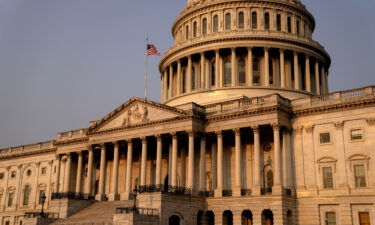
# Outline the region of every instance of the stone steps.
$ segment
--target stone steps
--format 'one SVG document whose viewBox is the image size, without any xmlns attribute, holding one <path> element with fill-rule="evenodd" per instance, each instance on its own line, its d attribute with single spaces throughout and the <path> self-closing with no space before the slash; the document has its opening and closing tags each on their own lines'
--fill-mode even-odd
<svg viewBox="0 0 375 225">
<path fill-rule="evenodd" d="M 133 201 L 114 201 L 112 202 L 95 202 L 84 209 L 73 215 L 65 219 L 59 219 L 53 222 L 54 225 L 60 224 L 69 225 L 112 225 L 113 217 L 115 213 L 117 207 L 129 207 L 133 205 Z"/>
</svg>

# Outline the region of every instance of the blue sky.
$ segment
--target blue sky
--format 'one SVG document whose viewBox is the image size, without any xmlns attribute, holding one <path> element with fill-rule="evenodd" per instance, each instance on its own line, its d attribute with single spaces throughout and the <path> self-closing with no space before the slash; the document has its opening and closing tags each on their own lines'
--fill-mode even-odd
<svg viewBox="0 0 375 225">
<path fill-rule="evenodd" d="M 87 127 L 89 121 L 99 119 L 132 96 L 143 96 L 144 63 L 145 41 L 147 36 L 162 53 L 174 43 L 171 34 L 171 25 L 185 4 L 185 0 L 164 0 L 160 1 L 144 0 L 131 1 L 127 0 L 0 0 L 0 148 L 8 147 L 54 139 L 58 132 Z M 330 71 L 330 90 L 335 91 L 356 88 L 375 84 L 374 64 L 375 60 L 375 1 L 371 0 L 304 0 L 304 4 L 314 14 L 317 24 L 313 38 L 325 46 L 332 59 L 332 65 Z M 152 56 L 150 60 L 149 87 L 150 99 L 159 101 L 160 91 L 160 82 L 157 67 L 160 57 Z"/>
</svg>

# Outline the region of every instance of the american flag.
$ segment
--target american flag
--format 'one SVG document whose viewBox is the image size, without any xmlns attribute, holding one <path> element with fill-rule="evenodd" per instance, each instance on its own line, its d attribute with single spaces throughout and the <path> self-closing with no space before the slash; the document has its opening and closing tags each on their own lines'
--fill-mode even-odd
<svg viewBox="0 0 375 225">
<path fill-rule="evenodd" d="M 155 55 L 160 56 L 160 54 L 157 50 L 155 46 L 152 44 L 147 44 L 147 56 L 151 55 Z"/>
</svg>

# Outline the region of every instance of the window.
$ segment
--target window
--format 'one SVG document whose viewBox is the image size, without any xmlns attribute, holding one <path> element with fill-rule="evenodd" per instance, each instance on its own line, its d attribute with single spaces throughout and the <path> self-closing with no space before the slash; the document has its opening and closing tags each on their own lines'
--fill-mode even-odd
<svg viewBox="0 0 375 225">
<path fill-rule="evenodd" d="M 202 34 L 205 34 L 203 35 L 207 34 L 207 20 L 205 17 L 202 21 Z"/>
<path fill-rule="evenodd" d="M 296 34 L 299 35 L 300 35 L 300 22 L 297 18 L 296 23 Z"/>
<path fill-rule="evenodd" d="M 292 32 L 291 23 L 291 17 L 288 16 L 287 19 L 287 32 L 291 33 Z"/>
<path fill-rule="evenodd" d="M 332 167 L 324 167 L 322 168 L 323 178 L 323 188 L 327 189 L 332 188 L 333 188 L 333 178 Z"/>
<path fill-rule="evenodd" d="M 42 167 L 41 172 L 42 175 L 45 175 L 47 172 L 47 167 Z"/>
<path fill-rule="evenodd" d="M 255 84 L 259 84 L 260 82 L 260 63 L 259 58 L 254 58 L 253 61 L 253 83 Z"/>
<path fill-rule="evenodd" d="M 27 170 L 26 174 L 27 176 L 31 176 L 32 172 L 30 169 L 28 170 Z"/>
<path fill-rule="evenodd" d="M 274 69 L 273 65 L 273 61 L 270 57 L 269 62 L 269 82 L 270 84 L 274 84 L 273 73 L 274 75 L 273 67 Z"/>
<path fill-rule="evenodd" d="M 0 173 L 0 180 L 4 179 L 4 173 Z"/>
<path fill-rule="evenodd" d="M 277 13 L 276 22 L 277 31 L 281 31 L 281 16 L 282 15 L 278 14 Z"/>
<path fill-rule="evenodd" d="M 213 32 L 218 32 L 218 17 L 216 14 L 213 18 Z"/>
<path fill-rule="evenodd" d="M 185 93 L 187 88 L 186 87 L 187 82 L 186 81 L 187 77 L 186 72 L 186 70 L 183 71 L 182 84 L 182 93 Z"/>
<path fill-rule="evenodd" d="M 326 144 L 331 142 L 330 137 L 330 133 L 326 132 L 327 133 L 321 133 L 320 136 L 320 144 Z"/>
<path fill-rule="evenodd" d="M 196 20 L 193 24 L 193 37 L 196 37 L 197 35 L 197 31 L 198 29 L 197 24 L 197 23 Z"/>
<path fill-rule="evenodd" d="M 354 129 L 350 131 L 351 140 L 353 141 L 358 140 L 362 140 L 363 136 L 362 131 L 362 129 Z"/>
<path fill-rule="evenodd" d="M 269 30 L 270 28 L 270 17 L 268 12 L 267 11 L 264 15 L 264 29 Z"/>
<path fill-rule="evenodd" d="M 189 26 L 186 26 L 185 33 L 185 38 L 188 39 L 189 39 Z"/>
<path fill-rule="evenodd" d="M 257 29 L 257 13 L 256 12 L 252 12 L 251 20 L 252 22 L 252 27 L 253 29 Z"/>
<path fill-rule="evenodd" d="M 216 66 L 215 61 L 212 61 L 211 64 L 211 86 L 215 86 L 216 82 Z"/>
<path fill-rule="evenodd" d="M 244 13 L 243 12 L 239 12 L 238 17 L 238 28 L 240 29 L 244 29 Z"/>
<path fill-rule="evenodd" d="M 39 192 L 39 196 L 38 203 L 41 204 L 42 204 L 42 198 L 44 194 L 45 196 L 45 190 L 40 190 Z"/>
<path fill-rule="evenodd" d="M 358 213 L 359 219 L 359 224 L 362 225 L 371 225 L 370 219 L 370 215 L 369 212 L 360 212 Z"/>
<path fill-rule="evenodd" d="M 325 219 L 326 225 L 336 225 L 336 213 L 334 212 L 326 212 L 326 217 Z"/>
<path fill-rule="evenodd" d="M 225 16 L 225 30 L 231 30 L 231 14 L 229 13 L 228 12 Z"/>
<path fill-rule="evenodd" d="M 246 82 L 246 67 L 244 58 L 240 58 L 238 62 L 238 80 L 239 84 L 245 84 Z"/>
<path fill-rule="evenodd" d="M 14 204 L 13 203 L 14 193 L 12 192 L 8 194 L 8 200 L 7 204 L 8 202 L 7 206 L 10 207 Z"/>
<path fill-rule="evenodd" d="M 226 59 L 224 63 L 224 85 L 227 86 L 231 84 L 231 61 L 228 59 Z"/>
<path fill-rule="evenodd" d="M 196 70 L 195 66 L 192 66 L 191 71 L 191 90 L 195 90 L 195 82 Z"/>
<path fill-rule="evenodd" d="M 16 176 L 16 171 L 12 171 L 11 174 L 11 178 L 15 178 Z"/>
<path fill-rule="evenodd" d="M 29 204 L 30 192 L 31 190 L 29 185 L 26 185 L 24 189 L 23 198 L 23 205 L 25 206 Z"/>
<path fill-rule="evenodd" d="M 354 165 L 354 171 L 355 183 L 356 187 L 366 187 L 366 181 L 365 166 L 363 165 Z"/>
</svg>

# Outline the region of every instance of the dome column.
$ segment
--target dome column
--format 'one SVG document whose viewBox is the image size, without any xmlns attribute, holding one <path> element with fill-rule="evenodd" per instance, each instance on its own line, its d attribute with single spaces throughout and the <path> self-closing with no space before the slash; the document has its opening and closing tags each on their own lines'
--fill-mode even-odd
<svg viewBox="0 0 375 225">
<path fill-rule="evenodd" d="M 181 70 L 181 60 L 178 60 L 177 63 L 177 81 L 176 88 L 177 86 L 176 91 L 176 96 L 177 96 L 181 94 L 181 79 L 182 81 L 181 77 L 182 79 Z"/>
<path fill-rule="evenodd" d="M 168 94 L 170 99 L 172 98 L 173 94 L 173 66 L 171 63 L 169 66 L 169 91 L 168 89 L 169 94 Z"/>
<path fill-rule="evenodd" d="M 322 88 L 322 92 L 323 94 L 327 94 L 326 81 L 325 74 L 325 70 L 323 65 L 321 68 L 321 72 Z"/>
<path fill-rule="evenodd" d="M 306 91 L 311 92 L 311 82 L 310 65 L 310 59 L 309 55 L 306 55 L 305 64 L 305 81 Z"/>
<path fill-rule="evenodd" d="M 192 73 L 191 75 L 192 69 L 192 57 L 190 54 L 188 57 L 187 75 L 187 83 L 186 81 L 187 85 L 186 92 L 189 93 L 190 93 L 192 89 L 191 79 Z"/>
<path fill-rule="evenodd" d="M 220 69 L 220 56 L 218 48 L 216 51 L 215 49 L 215 84 L 216 88 L 221 87 Z"/>
<path fill-rule="evenodd" d="M 281 87 L 284 88 L 286 87 L 286 83 L 285 68 L 285 60 L 284 49 L 280 49 L 279 52 L 280 50 L 280 74 L 281 78 L 280 83 L 281 81 Z"/>
<path fill-rule="evenodd" d="M 237 85 L 236 72 L 237 71 L 236 68 L 236 54 L 235 50 L 236 50 L 235 48 L 231 48 L 231 86 L 233 87 Z"/>
<path fill-rule="evenodd" d="M 169 97 L 168 96 L 168 80 L 167 67 L 164 71 L 164 75 L 163 77 L 164 83 L 163 92 L 164 100 L 167 101 Z"/>
<path fill-rule="evenodd" d="M 293 53 L 294 57 L 294 84 L 295 82 L 294 87 L 294 89 L 299 90 L 301 89 L 300 86 L 299 68 L 298 62 L 299 64 L 298 56 L 298 52 L 294 51 Z"/>
<path fill-rule="evenodd" d="M 247 48 L 248 50 L 248 67 L 247 65 L 248 70 L 247 81 L 248 86 L 253 86 L 253 59 L 252 48 L 251 47 Z"/>
<path fill-rule="evenodd" d="M 203 51 L 200 55 L 200 79 L 198 79 L 198 84 L 197 88 L 200 89 L 204 89 L 205 87 L 205 55 Z"/>
<path fill-rule="evenodd" d="M 315 64 L 315 80 L 316 94 L 319 95 L 321 91 L 320 90 L 320 79 L 319 68 L 319 64 L 318 59 L 316 59 Z"/>
<path fill-rule="evenodd" d="M 264 66 L 265 75 L 264 73 L 265 79 L 264 78 L 265 83 L 265 87 L 266 86 L 268 87 L 270 82 L 269 71 L 269 48 L 264 48 L 264 57 L 265 61 Z"/>
<path fill-rule="evenodd" d="M 204 81 L 205 85 L 204 88 L 207 89 L 211 88 L 210 87 L 210 65 L 209 60 L 206 59 L 205 62 L 205 83 Z"/>
</svg>

